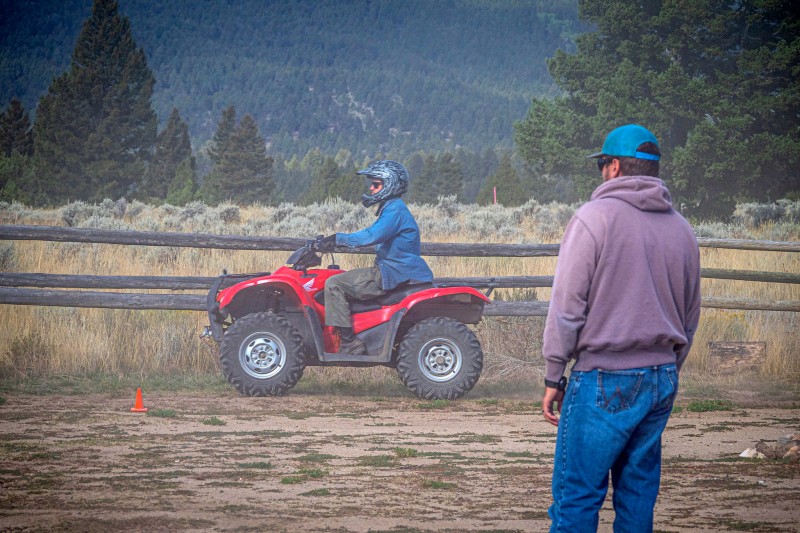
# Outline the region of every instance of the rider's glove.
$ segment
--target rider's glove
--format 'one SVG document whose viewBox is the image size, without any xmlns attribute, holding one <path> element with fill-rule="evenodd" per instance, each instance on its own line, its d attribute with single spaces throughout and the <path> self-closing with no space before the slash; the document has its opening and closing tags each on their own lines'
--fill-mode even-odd
<svg viewBox="0 0 800 533">
<path fill-rule="evenodd" d="M 335 234 L 322 238 L 316 245 L 317 250 L 324 253 L 333 251 L 336 245 L 336 235 Z"/>
</svg>

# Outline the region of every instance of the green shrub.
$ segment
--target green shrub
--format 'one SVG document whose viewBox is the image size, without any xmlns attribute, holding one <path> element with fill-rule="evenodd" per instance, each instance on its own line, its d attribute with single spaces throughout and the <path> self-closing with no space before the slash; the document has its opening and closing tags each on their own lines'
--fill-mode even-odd
<svg viewBox="0 0 800 533">
<path fill-rule="evenodd" d="M 733 220 L 749 227 L 758 227 L 768 222 L 774 222 L 779 221 L 784 213 L 784 209 L 779 204 L 768 204 L 746 203 L 744 204 L 737 204 L 733 214 Z"/>
<path fill-rule="evenodd" d="M 685 409 L 690 412 L 700 412 L 723 411 L 733 410 L 734 406 L 732 402 L 725 400 L 705 399 L 703 400 L 693 400 L 687 405 Z"/>
<path fill-rule="evenodd" d="M 154 409 L 149 409 L 146 414 L 148 416 L 163 418 L 176 418 L 178 415 L 177 411 L 173 409 L 156 408 Z"/>
</svg>

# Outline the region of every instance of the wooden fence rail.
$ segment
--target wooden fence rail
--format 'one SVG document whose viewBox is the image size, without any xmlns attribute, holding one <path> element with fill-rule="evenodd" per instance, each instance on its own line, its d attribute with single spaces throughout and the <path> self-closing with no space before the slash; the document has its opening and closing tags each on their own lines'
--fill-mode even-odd
<svg viewBox="0 0 800 533">
<path fill-rule="evenodd" d="M 170 276 L 111 276 L 0 272 L 0 287 L 29 287 L 52 288 L 89 289 L 197 290 L 208 290 L 215 277 Z M 500 276 L 496 277 L 440 277 L 435 279 L 436 286 L 469 286 L 480 289 L 493 288 L 536 288 L 552 286 L 553 276 Z M 701 269 L 701 277 L 708 279 L 719 279 L 792 284 L 800 284 L 800 274 L 735 270 Z M 259 273 L 228 275 L 224 288 L 237 282 L 242 278 L 256 277 Z"/>
<path fill-rule="evenodd" d="M 0 288 L 0 303 L 24 305 L 74 307 L 152 310 L 176 310 L 207 311 L 206 295 L 125 293 L 78 291 L 51 291 L 35 289 Z M 511 302 L 496 301 L 485 306 L 484 316 L 546 316 L 548 303 L 539 301 Z"/>
<path fill-rule="evenodd" d="M 206 277 L 54 275 L 50 274 L 0 273 L 0 303 L 27 305 L 140 309 L 205 310 L 205 297 L 194 295 L 118 293 L 103 292 L 45 291 L 34 289 L 20 289 L 23 287 L 86 289 L 192 290 L 208 290 L 215 277 Z M 481 289 L 490 288 L 535 288 L 552 286 L 553 276 L 507 276 L 495 277 L 435 278 L 438 286 L 469 286 Z M 800 312 L 800 302 L 782 301 L 760 301 L 748 299 L 703 298 L 702 307 Z M 764 273 L 702 269 L 701 274 L 704 278 L 733 279 L 800 284 L 800 275 L 780 273 Z M 547 311 L 547 302 L 494 302 L 487 310 L 487 316 L 545 316 Z M 243 274 L 228 277 L 222 287 L 231 285 L 242 279 L 251 277 L 257 274 Z"/>
<path fill-rule="evenodd" d="M 191 233 L 130 231 L 46 226 L 20 226 L 6 225 L 0 227 L 0 240 L 32 240 L 112 244 L 246 250 L 277 251 L 292 251 L 305 244 L 307 239 L 296 238 L 264 237 Z M 496 257 L 530 257 L 557 256 L 559 244 L 537 244 L 525 245 L 503 244 L 443 243 L 422 243 L 422 255 L 431 256 Z M 351 249 L 338 246 L 337 251 L 358 254 L 374 254 L 374 247 Z"/>
<path fill-rule="evenodd" d="M 56 226 L 0 225 L 0 240 L 32 240 L 154 246 L 164 246 L 245 250 L 291 251 L 305 243 L 305 239 L 291 238 L 204 234 L 200 233 L 154 232 L 119 230 L 107 230 L 87 228 L 72 228 Z M 422 255 L 431 256 L 496 257 L 533 257 L 558 255 L 559 244 L 496 244 L 474 243 L 422 243 Z M 701 247 L 747 250 L 796 252 L 800 251 L 800 242 L 765 241 L 751 240 L 699 238 L 698 242 Z M 368 248 L 341 250 L 350 253 L 372 254 L 375 250 Z"/>
<path fill-rule="evenodd" d="M 184 310 L 203 311 L 207 310 L 206 295 L 176 294 L 123 293 L 88 291 L 54 291 L 48 290 L 0 287 L 0 303 L 5 304 L 47 306 L 155 310 Z M 764 301 L 748 299 L 736 299 L 703 297 L 701 307 L 710 308 L 800 312 L 800 302 L 792 301 Z M 541 301 L 495 301 L 486 305 L 484 313 L 487 316 L 546 316 L 549 302 Z"/>
<path fill-rule="evenodd" d="M 43 288 L 75 289 L 208 290 L 215 277 L 57 275 L 53 274 L 0 272 L 0 304 L 131 309 L 206 310 L 206 295 L 127 293 L 91 291 L 39 290 Z M 297 238 L 251 237 L 246 236 L 107 230 L 45 226 L 20 226 L 0 225 L 0 240 L 32 240 L 154 246 L 165 246 L 249 250 L 290 251 L 302 246 L 307 240 Z M 430 256 L 492 257 L 533 257 L 554 256 L 558 254 L 559 244 L 522 244 L 422 243 L 422 254 Z M 535 288 L 552 286 L 553 276 L 504 276 L 500 277 L 437 278 L 435 282 L 441 286 L 466 285 L 481 289 L 492 288 Z M 712 269 L 701 269 L 701 276 L 705 278 L 777 283 L 800 284 L 800 274 L 794 273 Z M 705 297 L 702 307 L 800 312 L 800 301 L 767 301 Z M 800 252 L 800 242 L 756 241 L 729 239 L 698 239 L 700 246 L 744 250 Z M 546 316 L 548 303 L 540 301 L 495 301 L 484 309 L 487 316 Z M 227 277 L 226 284 L 231 285 L 242 279 L 257 274 L 241 274 Z M 339 247 L 341 253 L 375 253 L 371 248 L 353 250 Z"/>
</svg>

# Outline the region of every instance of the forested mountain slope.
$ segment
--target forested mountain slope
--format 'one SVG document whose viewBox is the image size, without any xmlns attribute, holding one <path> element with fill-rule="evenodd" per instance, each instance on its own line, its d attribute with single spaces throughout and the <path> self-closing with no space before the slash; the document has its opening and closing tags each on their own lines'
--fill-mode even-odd
<svg viewBox="0 0 800 533">
<path fill-rule="evenodd" d="M 304 154 L 313 146 L 330 153 L 343 148 L 367 156 L 380 150 L 399 155 L 422 149 L 442 152 L 460 145 L 473 150 L 512 145 L 512 123 L 525 115 L 532 97 L 550 94 L 555 90 L 544 61 L 558 48 L 572 49 L 571 38 L 579 29 L 576 0 L 405 0 L 401 1 L 337 0 L 294 1 L 282 0 L 119 0 L 120 12 L 129 18 L 136 42 L 145 52 L 156 79 L 153 105 L 163 126 L 174 105 L 188 123 L 196 149 L 211 137 L 224 108 L 233 104 L 240 113 L 252 113 L 273 154 Z M 66 70 L 80 27 L 91 11 L 91 0 L 0 0 L 0 106 L 5 107 L 14 95 L 32 112 L 53 78 Z"/>
</svg>

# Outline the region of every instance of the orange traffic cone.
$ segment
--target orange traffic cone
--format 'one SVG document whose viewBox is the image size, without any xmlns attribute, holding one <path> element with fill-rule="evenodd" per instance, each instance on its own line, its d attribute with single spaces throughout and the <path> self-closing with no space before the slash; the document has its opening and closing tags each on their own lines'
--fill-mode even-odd
<svg viewBox="0 0 800 533">
<path fill-rule="evenodd" d="M 146 412 L 149 410 L 143 405 L 142 392 L 142 388 L 137 388 L 136 396 L 135 400 L 135 404 L 133 408 L 131 408 L 131 412 Z"/>
</svg>

